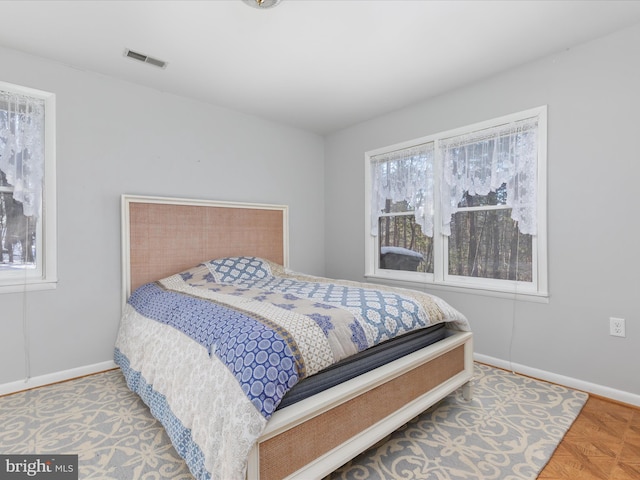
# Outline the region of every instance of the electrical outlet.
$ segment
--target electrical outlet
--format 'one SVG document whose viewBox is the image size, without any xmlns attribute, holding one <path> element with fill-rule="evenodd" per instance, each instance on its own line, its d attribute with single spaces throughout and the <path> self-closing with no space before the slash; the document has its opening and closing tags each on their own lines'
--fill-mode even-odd
<svg viewBox="0 0 640 480">
<path fill-rule="evenodd" d="M 626 337 L 625 319 L 620 318 L 610 317 L 610 335 L 615 336 L 622 337 Z"/>
</svg>

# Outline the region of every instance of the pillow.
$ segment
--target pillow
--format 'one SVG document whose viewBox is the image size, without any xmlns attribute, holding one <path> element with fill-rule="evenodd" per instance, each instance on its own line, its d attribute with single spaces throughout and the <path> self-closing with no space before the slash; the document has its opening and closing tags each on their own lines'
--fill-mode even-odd
<svg viewBox="0 0 640 480">
<path fill-rule="evenodd" d="M 239 280 L 256 280 L 263 279 L 272 275 L 269 262 L 261 258 L 240 256 L 241 257 L 229 257 L 211 260 L 207 265 L 217 282 L 232 283 Z"/>
</svg>

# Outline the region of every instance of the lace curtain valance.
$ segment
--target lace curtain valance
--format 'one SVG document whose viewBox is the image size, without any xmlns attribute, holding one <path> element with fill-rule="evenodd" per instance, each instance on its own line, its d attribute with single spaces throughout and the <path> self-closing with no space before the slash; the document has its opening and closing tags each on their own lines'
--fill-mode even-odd
<svg viewBox="0 0 640 480">
<path fill-rule="evenodd" d="M 428 236 L 433 236 L 433 165 L 434 149 L 433 142 L 374 156 L 371 159 L 372 188 L 371 205 L 371 235 L 378 236 L 378 220 L 380 216 L 387 208 L 387 199 L 393 204 L 400 202 L 407 202 L 406 211 L 413 211 L 416 223 L 420 225 L 424 234 Z"/>
<path fill-rule="evenodd" d="M 519 231 L 524 234 L 536 234 L 537 176 L 537 137 L 538 123 L 537 117 L 446 139 L 439 142 L 439 147 L 443 160 L 442 204 L 443 234 L 450 235 L 451 216 L 457 212 L 459 203 L 467 191 L 471 195 L 486 195 L 506 184 L 506 205 L 512 208 L 511 218 L 518 223 Z"/>
<path fill-rule="evenodd" d="M 436 141 L 442 164 L 440 184 L 440 205 L 434 205 L 434 142 L 401 149 L 371 157 L 371 235 L 378 236 L 378 219 L 392 205 L 397 208 L 399 202 L 406 202 L 406 212 L 414 211 L 416 223 L 422 227 L 422 232 L 429 237 L 433 236 L 434 207 L 441 207 L 442 234 L 451 235 L 451 221 L 466 193 L 470 195 L 486 195 L 498 189 L 504 184 L 506 188 L 506 206 L 511 208 L 511 218 L 518 223 L 519 231 L 524 234 L 536 234 L 537 200 L 538 116 Z"/>
<path fill-rule="evenodd" d="M 40 211 L 44 170 L 44 147 L 43 143 L 44 133 L 44 100 L 14 93 L 0 91 L 0 170 L 5 174 L 7 182 L 13 189 L 13 198 L 22 203 L 24 216 L 38 216 Z"/>
</svg>

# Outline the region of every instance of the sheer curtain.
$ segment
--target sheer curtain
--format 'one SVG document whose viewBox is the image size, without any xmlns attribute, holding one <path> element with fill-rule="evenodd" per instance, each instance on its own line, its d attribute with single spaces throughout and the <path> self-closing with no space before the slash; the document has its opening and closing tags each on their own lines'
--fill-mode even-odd
<svg viewBox="0 0 640 480">
<path fill-rule="evenodd" d="M 452 215 L 458 211 L 458 206 L 466 191 L 471 195 L 486 195 L 506 184 L 506 205 L 512 208 L 511 218 L 518 223 L 519 231 L 524 234 L 536 234 L 537 176 L 537 143 L 538 119 L 537 117 L 442 140 L 439 145 L 443 160 L 442 211 L 442 228 L 445 235 L 451 235 L 450 227 Z"/>
<path fill-rule="evenodd" d="M 371 157 L 371 235 L 378 236 L 378 220 L 381 214 L 387 210 L 387 200 L 393 204 L 403 201 L 407 201 L 407 211 L 413 211 L 416 223 L 420 225 L 424 234 L 433 237 L 433 177 L 434 147 L 432 142 Z"/>
<path fill-rule="evenodd" d="M 6 180 L 13 190 L 13 199 L 22 203 L 24 216 L 39 216 L 41 204 L 44 169 L 44 100 L 4 91 L 0 91 L 0 169 L 6 176 Z"/>
</svg>

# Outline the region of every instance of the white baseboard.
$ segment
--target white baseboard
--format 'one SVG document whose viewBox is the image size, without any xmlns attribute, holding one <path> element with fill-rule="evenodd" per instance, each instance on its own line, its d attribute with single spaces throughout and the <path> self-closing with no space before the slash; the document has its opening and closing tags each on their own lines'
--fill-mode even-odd
<svg viewBox="0 0 640 480">
<path fill-rule="evenodd" d="M 607 398 L 630 405 L 640 406 L 640 395 L 627 392 L 569 377 L 515 363 L 481 354 L 474 353 L 474 360 L 483 363 L 538 379 L 553 383 Z"/>
<path fill-rule="evenodd" d="M 542 370 L 477 353 L 473 357 L 475 361 L 491 365 L 542 380 L 572 388 L 615 400 L 624 403 L 640 407 L 640 395 L 627 392 Z M 0 395 L 4 395 L 59 382 L 116 368 L 116 364 L 112 361 L 99 363 L 58 372 L 0 385 Z"/>
<path fill-rule="evenodd" d="M 28 378 L 24 380 L 2 384 L 0 386 L 0 395 L 4 395 L 64 381 L 112 369 L 117 367 L 113 360 L 99 363 L 44 375 L 35 377 Z"/>
</svg>

